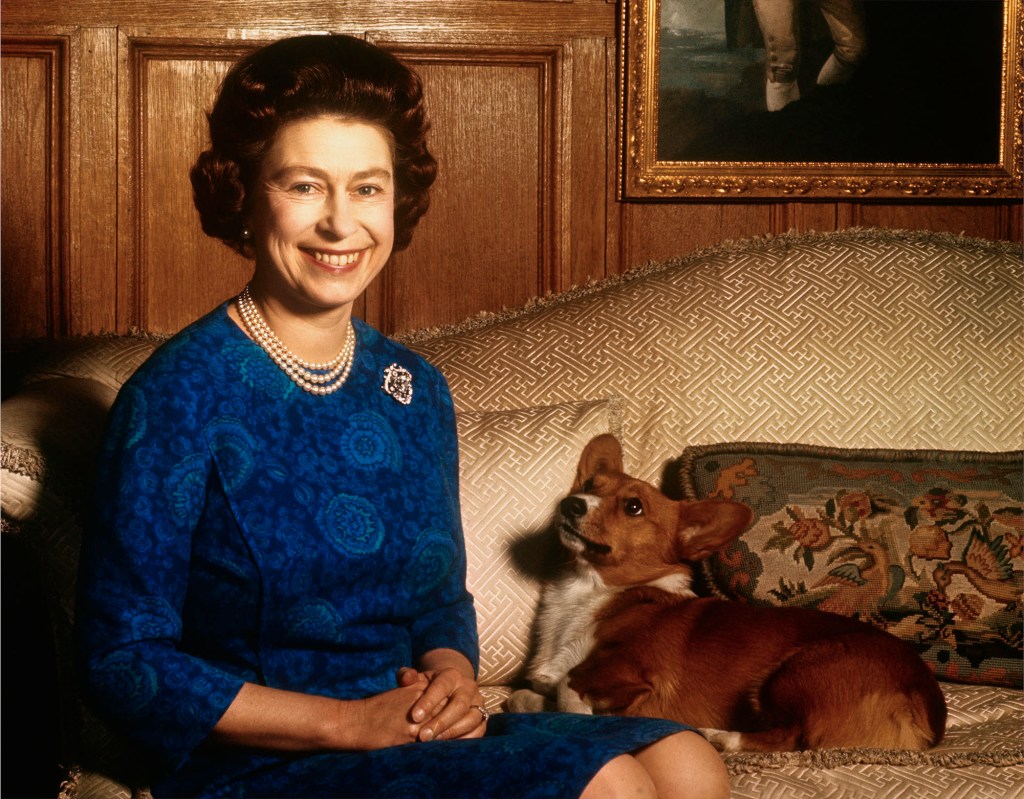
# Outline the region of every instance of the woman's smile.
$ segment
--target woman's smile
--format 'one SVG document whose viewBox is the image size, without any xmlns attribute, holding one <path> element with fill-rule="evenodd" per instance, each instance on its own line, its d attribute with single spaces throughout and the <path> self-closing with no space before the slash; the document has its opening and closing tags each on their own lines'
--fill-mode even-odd
<svg viewBox="0 0 1024 799">
<path fill-rule="evenodd" d="M 321 267 L 333 269 L 350 267 L 357 263 L 362 253 L 363 252 L 334 253 L 316 250 L 306 250 L 307 254 L 311 255 Z"/>
</svg>

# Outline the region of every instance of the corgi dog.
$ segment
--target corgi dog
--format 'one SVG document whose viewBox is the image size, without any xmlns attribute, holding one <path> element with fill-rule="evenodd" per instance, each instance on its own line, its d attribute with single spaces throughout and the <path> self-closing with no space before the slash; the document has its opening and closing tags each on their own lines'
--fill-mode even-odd
<svg viewBox="0 0 1024 799">
<path fill-rule="evenodd" d="M 562 544 L 575 558 L 563 575 L 545 586 L 537 619 L 536 650 L 527 672 L 532 688 L 514 692 L 508 708 L 519 711 L 556 710 L 669 718 L 699 728 L 722 751 L 769 751 L 845 747 L 922 750 L 936 745 L 944 735 L 947 706 L 933 673 L 908 645 L 881 629 L 849 617 L 811 609 L 759 607 L 715 598 L 699 597 L 691 590 L 692 566 L 746 531 L 754 515 L 746 505 L 730 500 L 672 501 L 654 486 L 623 473 L 621 446 L 612 435 L 592 439 L 582 454 L 571 495 L 560 503 L 559 532 Z"/>
</svg>

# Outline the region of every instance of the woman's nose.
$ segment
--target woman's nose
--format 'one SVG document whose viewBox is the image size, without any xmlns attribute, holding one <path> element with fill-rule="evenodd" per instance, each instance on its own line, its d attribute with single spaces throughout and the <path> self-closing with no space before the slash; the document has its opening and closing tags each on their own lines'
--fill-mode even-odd
<svg viewBox="0 0 1024 799">
<path fill-rule="evenodd" d="M 324 207 L 324 213 L 320 223 L 320 227 L 322 232 L 340 241 L 354 233 L 358 226 L 352 204 L 347 196 L 342 194 L 329 197 Z"/>
</svg>

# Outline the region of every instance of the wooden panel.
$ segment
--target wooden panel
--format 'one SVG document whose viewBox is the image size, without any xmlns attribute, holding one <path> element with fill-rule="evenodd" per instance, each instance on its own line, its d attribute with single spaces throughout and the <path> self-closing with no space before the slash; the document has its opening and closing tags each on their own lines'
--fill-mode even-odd
<svg viewBox="0 0 1024 799">
<path fill-rule="evenodd" d="M 564 236 L 572 246 L 571 253 L 561 271 L 559 288 L 564 289 L 608 276 L 609 246 L 617 247 L 617 239 L 608 241 L 608 220 L 615 215 L 614 200 L 615 150 L 607 145 L 614 141 L 615 119 L 615 95 L 606 88 L 614 85 L 615 56 L 606 39 L 592 38 L 573 41 L 571 83 L 568 91 L 572 118 L 571 136 L 564 146 L 564 157 L 568 162 L 569 173 Z M 617 260 L 613 248 L 611 261 Z"/>
<path fill-rule="evenodd" d="M 66 62 L 67 42 L 64 38 L 28 38 L 4 38 L 0 95 L 2 102 L 2 186 L 0 200 L 4 210 L 2 218 L 2 333 L 5 341 L 58 335 L 64 332 L 65 283 L 65 185 L 63 181 L 64 150 Z"/>
<path fill-rule="evenodd" d="M 431 147 L 440 164 L 429 214 L 422 220 L 408 251 L 397 254 L 367 296 L 367 319 L 386 332 L 455 322 L 480 310 L 519 304 L 556 286 L 560 184 L 550 170 L 557 161 L 557 135 L 561 122 L 552 106 L 561 50 L 557 48 L 454 47 L 432 50 L 393 48 L 422 74 L 432 122 Z"/>
<path fill-rule="evenodd" d="M 622 206 L 622 268 L 626 269 L 683 254 L 730 239 L 813 231 L 825 232 L 853 227 L 946 231 L 976 237 L 1021 241 L 1021 202 L 959 203 L 810 203 L 790 202 L 768 203 L 635 203 Z"/>
<path fill-rule="evenodd" d="M 117 32 L 115 28 L 83 28 L 76 32 L 71 68 L 71 91 L 70 162 L 68 171 L 70 243 L 68 287 L 70 307 L 67 333 L 75 335 L 115 330 L 117 317 L 117 273 L 118 185 L 117 162 L 118 121 L 117 108 Z"/>
<path fill-rule="evenodd" d="M 724 203 L 720 204 L 638 204 L 624 205 L 623 251 L 621 262 L 624 269 L 636 267 L 651 261 L 659 261 L 720 243 L 724 240 L 770 233 L 771 205 L 763 203 L 747 204 Z"/>
<path fill-rule="evenodd" d="M 148 27 L 188 26 L 210 30 L 220 28 L 242 38 L 273 29 L 279 31 L 386 30 L 389 36 L 405 35 L 430 37 L 436 35 L 482 36 L 490 40 L 512 31 L 523 36 L 556 32 L 580 37 L 615 35 L 615 3 L 576 0 L 572 2 L 537 2 L 533 0 L 278 0 L 274 2 L 242 3 L 237 0 L 85 0 L 44 3 L 34 0 L 3 0 L 4 25 L 13 24 L 66 24 L 86 26 L 117 24 L 121 26 Z"/>
<path fill-rule="evenodd" d="M 176 41 L 126 40 L 131 81 L 125 105 L 133 135 L 125 143 L 130 150 L 122 153 L 122 185 L 132 224 L 124 226 L 122 289 L 129 301 L 120 311 L 119 327 L 136 327 L 153 332 L 174 332 L 240 290 L 252 272 L 249 263 L 217 241 L 203 235 L 192 200 L 189 172 L 199 152 L 207 146 L 207 125 L 204 112 L 211 107 L 220 81 L 241 50 L 220 45 L 193 45 Z"/>
<path fill-rule="evenodd" d="M 1024 242 L 1024 204 L 1018 203 L 996 205 L 997 223 L 997 233 L 996 238 L 1016 242 Z"/>
<path fill-rule="evenodd" d="M 837 217 L 838 209 L 836 203 L 789 202 L 775 203 L 770 206 L 769 231 L 776 234 L 792 231 L 806 232 L 811 231 L 828 231 L 838 229 L 838 222 Z"/>
<path fill-rule="evenodd" d="M 1012 237 L 1010 230 L 1004 228 L 1007 218 L 1004 212 L 1007 204 L 983 203 L 968 205 L 940 204 L 933 203 L 916 205 L 871 204 L 860 207 L 858 217 L 860 225 L 904 229 L 911 228 L 959 233 L 969 236 L 1000 239 Z"/>
</svg>

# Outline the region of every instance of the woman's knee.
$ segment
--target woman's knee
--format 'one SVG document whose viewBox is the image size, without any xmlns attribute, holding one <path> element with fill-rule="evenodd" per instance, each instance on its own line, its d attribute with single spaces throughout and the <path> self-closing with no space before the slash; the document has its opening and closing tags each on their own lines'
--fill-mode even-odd
<svg viewBox="0 0 1024 799">
<path fill-rule="evenodd" d="M 696 732 L 682 732 L 660 740 L 636 754 L 636 759 L 645 769 L 653 782 L 656 794 L 661 799 L 727 799 L 731 795 L 728 773 L 720 755 L 708 741 Z"/>
<path fill-rule="evenodd" d="M 632 755 L 621 755 L 606 763 L 588 784 L 581 795 L 581 799 L 654 799 L 658 796 L 653 781 L 645 768 Z"/>
</svg>

